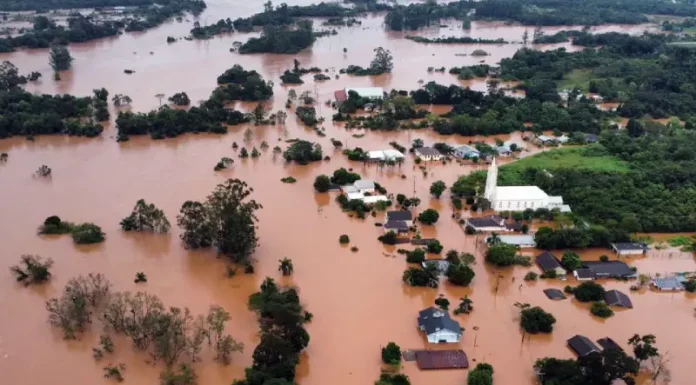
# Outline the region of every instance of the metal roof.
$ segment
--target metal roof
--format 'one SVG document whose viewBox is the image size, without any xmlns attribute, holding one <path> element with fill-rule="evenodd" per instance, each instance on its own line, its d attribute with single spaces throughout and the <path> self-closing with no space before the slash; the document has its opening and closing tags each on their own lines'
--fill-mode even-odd
<svg viewBox="0 0 696 385">
<path fill-rule="evenodd" d="M 448 330 L 457 334 L 461 335 L 463 330 L 458 322 L 452 320 L 448 312 L 434 307 L 430 307 L 419 312 L 418 322 L 425 332 L 429 335 L 441 330 Z"/>
<path fill-rule="evenodd" d="M 549 196 L 537 186 L 497 186 L 495 190 L 495 199 L 499 201 L 501 200 L 506 201 L 518 201 L 541 200 L 548 200 Z"/>
</svg>

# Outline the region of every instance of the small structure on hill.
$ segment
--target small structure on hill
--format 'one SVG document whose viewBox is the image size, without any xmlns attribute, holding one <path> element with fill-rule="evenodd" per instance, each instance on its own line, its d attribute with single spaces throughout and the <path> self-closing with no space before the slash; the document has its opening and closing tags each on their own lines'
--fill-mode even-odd
<svg viewBox="0 0 696 385">
<path fill-rule="evenodd" d="M 593 342 L 588 338 L 584 336 L 580 335 L 576 335 L 567 340 L 568 346 L 580 357 L 584 357 L 592 353 L 600 353 L 600 348 Z"/>
<path fill-rule="evenodd" d="M 437 149 L 430 147 L 423 147 L 415 149 L 415 156 L 423 161 L 438 161 L 443 159 L 444 155 L 440 153 Z"/>
<path fill-rule="evenodd" d="M 617 255 L 638 255 L 645 254 L 649 248 L 647 244 L 643 243 L 612 243 L 611 247 Z"/>
<path fill-rule="evenodd" d="M 604 293 L 604 299 L 607 304 L 612 306 L 616 306 L 628 308 L 633 308 L 632 302 L 629 297 L 625 294 L 617 290 L 610 290 Z"/>
<path fill-rule="evenodd" d="M 458 322 L 452 320 L 448 312 L 434 307 L 430 307 L 419 312 L 418 323 L 420 330 L 426 332 L 428 343 L 458 343 L 463 335 L 463 330 Z"/>
<path fill-rule="evenodd" d="M 540 266 L 542 270 L 546 273 L 553 271 L 555 272 L 556 276 L 563 276 L 567 274 L 566 270 L 563 267 L 555 255 L 547 251 L 536 257 L 535 262 Z"/>
</svg>

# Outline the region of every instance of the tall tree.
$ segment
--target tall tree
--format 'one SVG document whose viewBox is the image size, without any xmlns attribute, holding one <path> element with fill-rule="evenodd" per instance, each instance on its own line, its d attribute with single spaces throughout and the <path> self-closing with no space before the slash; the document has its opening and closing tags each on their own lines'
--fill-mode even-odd
<svg viewBox="0 0 696 385">
<path fill-rule="evenodd" d="M 59 45 L 57 44 L 53 44 L 50 49 L 50 53 L 49 62 L 52 68 L 56 73 L 61 71 L 68 70 L 71 66 L 74 60 L 66 46 Z"/>
<path fill-rule="evenodd" d="M 393 57 L 390 51 L 386 50 L 382 47 L 379 47 L 374 50 L 375 56 L 371 63 L 370 68 L 377 73 L 388 73 L 392 71 L 393 67 Z"/>
</svg>

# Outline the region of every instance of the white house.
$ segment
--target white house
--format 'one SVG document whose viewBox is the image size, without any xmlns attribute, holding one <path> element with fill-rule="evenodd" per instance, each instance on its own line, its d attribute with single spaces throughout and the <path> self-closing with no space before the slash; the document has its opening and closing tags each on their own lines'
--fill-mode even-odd
<svg viewBox="0 0 696 385">
<path fill-rule="evenodd" d="M 396 150 L 392 149 L 383 150 L 371 151 L 368 152 L 368 160 L 373 161 L 396 161 L 405 159 L 404 154 Z"/>
<path fill-rule="evenodd" d="M 344 88 L 347 96 L 351 91 L 356 92 L 359 96 L 363 98 L 374 99 L 382 99 L 384 96 L 384 89 L 381 87 L 358 87 L 354 88 Z"/>
<path fill-rule="evenodd" d="M 488 170 L 484 197 L 491 202 L 492 209 L 499 211 L 523 211 L 527 209 L 535 210 L 541 208 L 551 209 L 555 208 L 570 211 L 570 207 L 564 207 L 562 197 L 551 197 L 537 186 L 497 186 L 497 175 L 498 171 L 496 161 L 494 157 L 492 163 Z"/>
<path fill-rule="evenodd" d="M 649 248 L 647 244 L 643 243 L 612 243 L 611 248 L 619 255 L 638 255 L 645 254 Z"/>
<path fill-rule="evenodd" d="M 363 196 L 362 201 L 367 204 L 373 204 L 382 201 L 387 201 L 389 200 L 386 196 L 382 195 L 372 195 L 368 196 Z"/>
<path fill-rule="evenodd" d="M 532 248 L 536 247 L 536 243 L 534 239 L 534 236 L 530 235 L 499 235 L 498 237 L 501 243 L 506 244 L 512 245 L 516 246 L 520 248 Z"/>
<path fill-rule="evenodd" d="M 354 182 L 353 186 L 358 192 L 365 193 L 374 193 L 375 191 L 375 185 L 374 181 L 361 179 Z"/>
<path fill-rule="evenodd" d="M 429 343 L 458 343 L 461 339 L 463 334 L 463 330 L 458 322 L 451 319 L 449 313 L 437 308 L 431 307 L 419 312 L 418 323 L 420 330 L 425 332 Z"/>
<path fill-rule="evenodd" d="M 506 224 L 504 218 L 496 216 L 491 216 L 487 217 L 483 217 L 469 218 L 465 219 L 465 226 L 471 227 L 477 232 L 502 232 L 511 231 L 513 230 L 504 225 Z"/>
<path fill-rule="evenodd" d="M 445 157 L 439 151 L 434 148 L 430 147 L 423 147 L 415 149 L 415 155 L 420 159 L 424 161 L 436 161 L 441 160 Z"/>
</svg>

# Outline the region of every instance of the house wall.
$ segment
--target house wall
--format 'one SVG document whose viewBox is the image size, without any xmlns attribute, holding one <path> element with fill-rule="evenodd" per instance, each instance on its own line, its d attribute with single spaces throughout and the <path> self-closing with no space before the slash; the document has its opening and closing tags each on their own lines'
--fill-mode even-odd
<svg viewBox="0 0 696 385">
<path fill-rule="evenodd" d="M 641 249 L 632 249 L 628 250 L 618 250 L 615 252 L 619 255 L 640 255 L 645 253 L 645 250 Z"/>
<path fill-rule="evenodd" d="M 374 188 L 362 189 L 362 188 L 357 190 L 362 193 L 371 193 L 371 194 L 375 192 L 375 190 Z"/>
<path fill-rule="evenodd" d="M 563 276 L 567 274 L 566 270 L 565 269 L 561 267 L 556 267 L 558 268 L 554 269 L 556 271 L 556 275 L 559 276 Z"/>
<path fill-rule="evenodd" d="M 428 342 L 431 343 L 439 343 L 444 340 L 447 343 L 458 343 L 461 337 L 455 333 L 451 331 L 447 330 L 441 330 L 427 336 Z"/>
<path fill-rule="evenodd" d="M 441 155 L 432 156 L 430 155 L 418 155 L 418 159 L 419 158 L 424 161 L 428 161 L 439 160 L 443 159 L 443 156 Z"/>
<path fill-rule="evenodd" d="M 523 211 L 529 208 L 535 210 L 539 208 L 548 208 L 549 204 L 548 199 L 532 200 L 501 200 L 495 199 L 493 203 L 493 209 L 497 211 Z"/>
<path fill-rule="evenodd" d="M 475 231 L 484 232 L 509 232 L 513 231 L 505 227 L 497 227 L 499 226 L 493 227 L 479 227 L 471 226 L 467 221 L 467 225 L 473 227 Z"/>
</svg>

